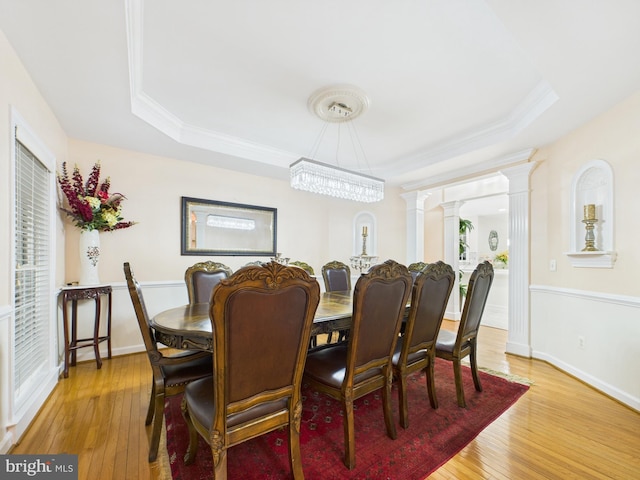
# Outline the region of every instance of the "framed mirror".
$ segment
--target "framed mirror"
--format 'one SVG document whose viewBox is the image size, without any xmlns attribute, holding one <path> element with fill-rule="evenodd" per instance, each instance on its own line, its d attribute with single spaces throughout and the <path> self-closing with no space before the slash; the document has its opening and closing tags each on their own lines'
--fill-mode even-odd
<svg viewBox="0 0 640 480">
<path fill-rule="evenodd" d="M 277 249 L 277 208 L 239 204 L 187 197 L 182 197 L 181 240 L 181 255 L 242 256 L 274 256 Z"/>
<path fill-rule="evenodd" d="M 491 230 L 489 236 L 488 241 L 489 247 L 491 251 L 496 251 L 499 243 L 498 232 L 495 230 Z"/>
</svg>

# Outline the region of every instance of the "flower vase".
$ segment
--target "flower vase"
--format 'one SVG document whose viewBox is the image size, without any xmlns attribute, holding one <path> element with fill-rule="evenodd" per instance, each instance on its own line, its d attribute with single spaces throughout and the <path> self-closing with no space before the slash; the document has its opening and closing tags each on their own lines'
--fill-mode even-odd
<svg viewBox="0 0 640 480">
<path fill-rule="evenodd" d="M 79 243 L 80 263 L 80 285 L 96 285 L 100 284 L 98 272 L 98 266 L 100 254 L 100 243 L 99 230 L 82 230 Z"/>
</svg>

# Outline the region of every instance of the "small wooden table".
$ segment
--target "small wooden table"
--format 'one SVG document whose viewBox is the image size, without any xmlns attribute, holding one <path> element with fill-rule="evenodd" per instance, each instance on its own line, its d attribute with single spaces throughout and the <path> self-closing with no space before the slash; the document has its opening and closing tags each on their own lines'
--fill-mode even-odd
<svg viewBox="0 0 640 480">
<path fill-rule="evenodd" d="M 80 348 L 93 346 L 98 370 L 102 365 L 99 349 L 100 342 L 107 341 L 108 349 L 108 358 L 111 359 L 111 333 L 112 287 L 108 285 L 99 285 L 97 286 L 66 286 L 61 289 L 65 348 L 64 357 L 64 378 L 68 378 L 69 365 L 76 366 L 76 351 Z M 93 337 L 77 339 L 77 310 L 78 300 L 93 299 L 95 303 L 94 332 Z M 107 309 L 107 330 L 106 335 L 100 337 L 101 295 L 106 295 L 108 300 Z M 71 335 L 69 335 L 68 301 L 71 300 Z"/>
<path fill-rule="evenodd" d="M 209 316 L 209 303 L 200 303 L 178 307 L 164 311 L 154 316 L 150 321 L 150 325 L 155 331 L 157 341 L 169 347 L 181 349 L 195 349 L 212 351 L 212 328 Z M 311 336 L 341 330 L 348 330 L 351 324 L 352 306 L 352 291 L 347 291 L 322 293 L 311 331 Z"/>
</svg>

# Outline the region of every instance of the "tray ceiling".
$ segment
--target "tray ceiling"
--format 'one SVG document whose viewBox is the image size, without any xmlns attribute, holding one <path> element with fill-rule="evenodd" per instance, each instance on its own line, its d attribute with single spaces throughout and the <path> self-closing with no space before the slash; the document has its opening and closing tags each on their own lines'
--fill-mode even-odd
<svg viewBox="0 0 640 480">
<path fill-rule="evenodd" d="M 289 164 L 310 153 L 320 139 L 314 159 L 387 179 L 388 183 L 414 188 L 455 172 L 481 170 L 525 159 L 531 150 L 555 140 L 634 92 L 640 84 L 640 27 L 640 2 L 615 0 L 603 2 L 577 0 L 524 2 L 467 0 L 394 1 L 372 0 L 301 2 L 293 0 L 220 2 L 202 0 L 95 2 L 28 0 L 19 2 L 0 0 L 0 26 L 70 137 L 285 179 Z M 320 88 L 337 84 L 351 84 L 365 92 L 370 102 L 366 111 L 353 122 L 355 133 L 336 123 L 329 125 L 321 137 L 323 123 L 307 106 L 308 97 Z M 362 146 L 364 157 L 353 154 L 353 142 Z"/>
</svg>

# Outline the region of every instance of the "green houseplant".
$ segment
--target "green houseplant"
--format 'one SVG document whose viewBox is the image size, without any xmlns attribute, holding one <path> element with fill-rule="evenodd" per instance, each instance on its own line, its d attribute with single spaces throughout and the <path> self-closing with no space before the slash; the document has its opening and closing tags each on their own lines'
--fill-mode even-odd
<svg viewBox="0 0 640 480">
<path fill-rule="evenodd" d="M 466 240 L 467 236 L 467 232 L 471 231 L 474 227 L 471 221 L 467 219 L 459 218 L 459 258 L 462 259 L 468 246 Z M 462 307 L 467 291 L 467 284 L 462 283 L 463 272 L 459 269 L 459 285 L 460 303 L 461 307 Z"/>
</svg>

